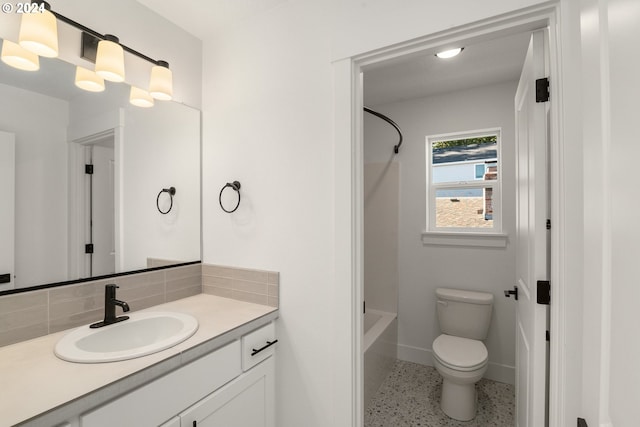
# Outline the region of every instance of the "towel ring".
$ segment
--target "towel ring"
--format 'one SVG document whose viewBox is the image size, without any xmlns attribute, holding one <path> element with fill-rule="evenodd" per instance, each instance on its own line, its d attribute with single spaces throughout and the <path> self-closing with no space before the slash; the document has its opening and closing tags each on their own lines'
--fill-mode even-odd
<svg viewBox="0 0 640 427">
<path fill-rule="evenodd" d="M 158 211 L 162 214 L 167 214 L 171 211 L 173 204 L 173 197 L 176 193 L 176 191 L 175 187 L 171 187 L 168 189 L 162 189 L 158 194 L 156 202 L 157 207 Z M 169 208 L 165 211 L 162 211 L 159 205 L 159 200 L 162 193 L 163 193 L 165 192 L 169 193 L 170 199 L 170 204 Z"/>
<path fill-rule="evenodd" d="M 232 213 L 236 211 L 238 209 L 241 199 L 240 191 L 241 185 L 239 181 L 233 181 L 233 183 L 226 183 L 222 188 L 219 195 L 219 203 L 222 210 L 227 213 Z M 231 210 L 226 210 L 222 203 L 222 195 L 224 191 L 227 187 L 229 187 L 236 191 L 238 198 L 236 206 Z"/>
</svg>

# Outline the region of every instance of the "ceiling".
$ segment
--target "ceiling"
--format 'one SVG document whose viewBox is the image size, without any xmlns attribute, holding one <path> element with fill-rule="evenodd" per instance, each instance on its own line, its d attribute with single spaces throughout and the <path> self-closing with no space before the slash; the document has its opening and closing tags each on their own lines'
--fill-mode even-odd
<svg viewBox="0 0 640 427">
<path fill-rule="evenodd" d="M 136 0 L 140 3 L 202 40 L 206 40 L 217 29 L 248 19 L 277 7 L 290 1 L 288 0 L 190 0 L 177 3 L 173 0 Z"/>
<path fill-rule="evenodd" d="M 401 61 L 396 61 L 388 65 L 378 66 L 364 72 L 364 102 L 368 107 L 403 101 L 508 81 L 518 81 L 531 33 L 523 33 L 486 41 L 464 47 L 462 53 L 452 59 L 440 59 L 431 53 Z"/>
<path fill-rule="evenodd" d="M 397 59 L 386 65 L 380 64 L 364 72 L 364 101 L 367 106 L 380 105 L 508 81 L 516 81 L 519 77 L 531 33 L 523 33 L 479 42 L 466 46 L 463 52 L 455 58 L 444 60 L 436 58 L 432 52 L 405 60 Z M 174 0 L 136 0 L 204 41 L 217 29 L 249 19 L 285 4 L 290 0 L 191 0 L 182 2 L 178 8 Z"/>
</svg>

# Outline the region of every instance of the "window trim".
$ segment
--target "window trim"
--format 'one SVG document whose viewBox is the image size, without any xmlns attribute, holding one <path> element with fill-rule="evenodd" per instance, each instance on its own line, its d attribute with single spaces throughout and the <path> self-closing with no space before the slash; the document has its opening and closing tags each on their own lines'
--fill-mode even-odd
<svg viewBox="0 0 640 427">
<path fill-rule="evenodd" d="M 502 131 L 501 127 L 490 128 L 425 136 L 425 150 L 427 167 L 425 176 L 426 182 L 426 229 L 423 233 L 423 241 L 426 245 L 425 236 L 435 232 L 439 237 L 454 236 L 460 234 L 493 237 L 497 235 L 507 237 L 503 234 L 502 221 Z M 438 141 L 491 136 L 496 136 L 497 156 L 497 180 L 483 181 L 475 179 L 467 181 L 454 182 L 431 184 L 433 170 L 432 157 L 432 143 Z M 493 227 L 489 228 L 449 227 L 436 227 L 435 194 L 438 189 L 447 188 L 480 188 L 492 187 L 494 192 L 493 205 Z"/>
</svg>

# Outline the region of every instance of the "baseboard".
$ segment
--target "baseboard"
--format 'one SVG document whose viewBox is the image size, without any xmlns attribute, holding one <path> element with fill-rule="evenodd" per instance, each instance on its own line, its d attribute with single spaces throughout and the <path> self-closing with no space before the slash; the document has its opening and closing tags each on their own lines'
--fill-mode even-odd
<svg viewBox="0 0 640 427">
<path fill-rule="evenodd" d="M 427 349 L 410 346 L 402 344 L 398 344 L 398 359 L 428 366 L 433 366 L 432 351 Z M 515 385 L 515 367 L 490 361 L 487 371 L 484 376 L 485 378 L 504 383 Z"/>
</svg>

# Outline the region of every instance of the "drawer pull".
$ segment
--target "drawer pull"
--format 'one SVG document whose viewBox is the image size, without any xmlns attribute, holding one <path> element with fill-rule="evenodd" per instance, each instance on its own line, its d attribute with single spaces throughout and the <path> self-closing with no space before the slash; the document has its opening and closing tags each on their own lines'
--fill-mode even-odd
<svg viewBox="0 0 640 427">
<path fill-rule="evenodd" d="M 276 340 L 272 341 L 267 341 L 267 344 L 264 346 L 258 349 L 252 349 L 251 357 L 259 353 L 269 347 L 278 342 L 277 338 Z"/>
</svg>

